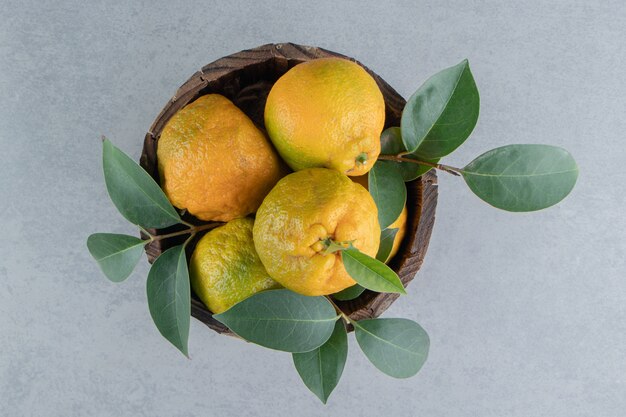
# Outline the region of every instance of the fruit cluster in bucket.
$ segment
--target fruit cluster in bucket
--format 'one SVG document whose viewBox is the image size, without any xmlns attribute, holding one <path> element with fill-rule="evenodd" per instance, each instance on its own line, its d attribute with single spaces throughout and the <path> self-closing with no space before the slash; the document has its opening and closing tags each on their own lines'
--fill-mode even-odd
<svg viewBox="0 0 626 417">
<path fill-rule="evenodd" d="M 441 158 L 456 150 L 470 135 L 478 119 L 479 95 L 467 60 L 431 76 L 408 100 L 399 125 L 385 129 L 385 100 L 374 79 L 359 64 L 343 58 L 323 58 L 298 64 L 279 78 L 268 95 L 264 113 L 265 131 L 255 124 L 227 98 L 218 94 L 202 95 L 175 113 L 166 123 L 157 142 L 157 159 L 160 185 L 109 140 L 103 140 L 103 167 L 108 194 L 122 215 L 141 230 L 146 238 L 99 232 L 88 237 L 87 247 L 110 281 L 121 282 L 131 274 L 148 243 L 186 235 L 185 243 L 170 247 L 155 260 L 146 282 L 149 311 L 160 333 L 187 356 L 192 289 L 218 320 L 241 338 L 262 346 L 292 353 L 294 364 L 305 385 L 325 403 L 341 377 L 348 351 L 347 326 L 354 328 L 357 343 L 374 366 L 391 377 L 404 378 L 415 375 L 426 361 L 430 341 L 424 329 L 414 321 L 397 318 L 355 320 L 341 310 L 336 301 L 358 298 L 365 289 L 381 293 L 407 293 L 397 274 L 386 265 L 397 252 L 407 232 L 406 184 L 433 168 L 463 178 L 473 193 L 494 207 L 515 212 L 539 210 L 554 205 L 567 196 L 576 182 L 578 169 L 572 156 L 562 148 L 545 145 L 508 145 L 487 151 L 461 169 L 439 163 Z M 200 237 L 189 259 L 185 247 L 196 237 Z M 167 233 L 161 229 L 180 224 L 186 229 Z M 193 223 L 182 219 L 183 212 L 193 215 Z"/>
<path fill-rule="evenodd" d="M 166 124 L 157 143 L 157 156 L 161 186 L 174 206 L 185 210 L 200 220 L 224 222 L 223 226 L 207 232 L 197 244 L 189 265 L 192 288 L 212 312 L 220 313 L 253 294 L 266 289 L 282 287 L 307 296 L 334 294 L 356 284 L 344 267 L 341 258 L 341 250 L 333 251 L 333 245 L 350 246 L 373 258 L 378 253 L 381 231 L 376 204 L 367 190 L 367 175 L 380 154 L 380 138 L 385 122 L 385 101 L 375 81 L 359 64 L 341 58 L 326 58 L 302 63 L 284 74 L 272 87 L 265 106 L 265 133 L 228 99 L 218 94 L 203 95 L 177 112 Z M 404 208 L 390 228 L 398 230 L 388 259 L 394 255 L 404 234 L 407 213 Z"/>
</svg>

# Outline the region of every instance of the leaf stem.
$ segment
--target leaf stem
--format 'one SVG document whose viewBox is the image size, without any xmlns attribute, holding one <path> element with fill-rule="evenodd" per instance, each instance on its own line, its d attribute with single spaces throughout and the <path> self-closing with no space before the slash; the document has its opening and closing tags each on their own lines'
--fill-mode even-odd
<svg viewBox="0 0 626 417">
<path fill-rule="evenodd" d="M 407 162 L 427 166 L 438 169 L 458 177 L 462 173 L 461 169 L 442 164 L 438 164 L 425 161 L 417 160 L 409 158 L 402 157 L 408 153 L 400 153 L 396 155 L 379 155 L 378 158 L 380 160 L 387 160 L 399 162 Z"/>
<path fill-rule="evenodd" d="M 193 238 L 195 237 L 196 233 L 197 232 L 192 232 L 189 236 L 185 241 L 183 244 L 183 247 L 186 247 Z"/>
<path fill-rule="evenodd" d="M 192 224 L 186 221 L 181 219 L 181 222 L 180 223 L 185 225 L 191 229 L 192 229 L 197 226 L 195 226 Z"/>
<path fill-rule="evenodd" d="M 162 235 L 152 236 L 152 241 L 157 241 L 172 237 L 188 234 L 191 235 L 190 238 L 196 234 L 201 231 L 208 230 L 215 228 L 224 224 L 220 222 L 211 223 L 199 226 L 190 225 L 190 229 L 185 230 L 171 233 Z"/>
<path fill-rule="evenodd" d="M 349 316 L 344 313 L 337 305 L 332 299 L 331 297 L 327 296 L 324 297 L 331 303 L 331 305 L 335 308 L 336 312 L 348 323 L 353 324 L 355 323 L 349 318 Z"/>
<path fill-rule="evenodd" d="M 154 237 L 150 232 L 140 225 L 137 225 L 137 226 L 140 230 L 142 232 L 149 237 L 149 241 L 152 242 L 154 238 Z"/>
</svg>

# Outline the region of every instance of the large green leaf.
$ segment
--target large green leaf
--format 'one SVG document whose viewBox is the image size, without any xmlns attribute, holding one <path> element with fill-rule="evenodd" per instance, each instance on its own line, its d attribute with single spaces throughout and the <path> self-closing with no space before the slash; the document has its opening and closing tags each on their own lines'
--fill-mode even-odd
<svg viewBox="0 0 626 417">
<path fill-rule="evenodd" d="M 381 135 L 381 155 L 397 155 L 406 151 L 406 149 L 402 141 L 401 130 L 399 127 L 391 127 L 384 130 Z M 429 166 L 406 162 L 401 162 L 387 161 L 396 166 L 401 174 L 405 182 L 414 180 L 433 168 Z M 439 163 L 439 158 L 433 159 L 421 159 L 434 164 Z M 416 160 L 420 159 L 414 155 L 408 154 L 402 157 Z"/>
<path fill-rule="evenodd" d="M 427 80 L 409 99 L 403 111 L 401 122 L 401 133 L 403 141 L 407 150 L 421 158 L 439 158 L 452 152 L 465 141 L 475 127 L 479 112 L 479 95 L 467 59 L 436 74 Z"/>
<path fill-rule="evenodd" d="M 544 145 L 530 145 L 510 145 L 497 148 L 482 154 L 461 170 L 462 174 L 470 189 L 479 197 L 486 202 L 494 206 L 508 211 L 519 212 L 539 210 L 556 204 L 568 195 L 576 183 L 578 172 L 578 168 L 574 159 L 567 151 L 559 147 Z"/>
<path fill-rule="evenodd" d="M 344 266 L 349 275 L 359 284 L 364 287 L 373 291 L 382 292 L 407 294 L 398 276 L 393 270 L 383 263 L 361 252 L 354 248 L 349 248 L 341 252 L 341 254 Z"/>
<path fill-rule="evenodd" d="M 379 249 L 376 256 L 376 259 L 382 262 L 387 262 L 392 249 L 395 237 L 399 229 L 395 228 L 391 229 L 386 229 L 381 232 L 380 242 Z"/>
<path fill-rule="evenodd" d="M 338 317 L 334 309 L 325 297 L 311 297 L 298 294 L 285 289 L 280 289 L 258 293 L 235 305 L 228 310 L 214 317 L 244 339 L 268 348 L 290 352 L 308 352 L 320 346 L 327 341 L 333 330 L 334 324 Z"/>
<path fill-rule="evenodd" d="M 147 296 L 150 313 L 154 322 L 161 334 L 184 354 L 188 356 L 187 350 L 191 310 L 189 277 L 184 246 L 178 245 L 167 250 L 156 259 L 149 272 L 147 280 Z"/>
<path fill-rule="evenodd" d="M 336 300 L 345 301 L 354 299 L 360 296 L 366 289 L 361 286 L 356 284 L 332 295 Z"/>
<path fill-rule="evenodd" d="M 359 321 L 354 323 L 357 342 L 369 360 L 381 371 L 388 375 L 398 378 L 406 378 L 415 375 L 421 368 L 427 358 L 429 347 L 429 337 L 423 328 L 416 323 L 408 319 L 387 318 L 383 319 L 371 319 Z"/>
<path fill-rule="evenodd" d="M 338 320 L 335 324 L 333 332 L 329 339 L 321 346 L 309 352 L 297 353 L 292 354 L 295 367 L 306 386 L 325 404 L 329 396 L 337 385 L 342 374 L 346 360 L 348 351 L 347 333 L 342 320 Z"/>
<path fill-rule="evenodd" d="M 103 143 L 103 164 L 105 181 L 109 195 L 120 213 L 131 223 L 151 228 L 162 228 L 176 224 L 182 220 L 161 189 L 148 173 L 107 139 Z"/>
<path fill-rule="evenodd" d="M 368 188 L 378 208 L 378 218 L 381 229 L 385 229 L 397 219 L 401 213 L 406 203 L 406 187 L 403 179 L 397 167 L 392 163 L 388 161 L 378 160 L 368 174 Z"/>
<path fill-rule="evenodd" d="M 87 242 L 88 250 L 98 263 L 103 272 L 108 279 L 114 282 L 120 282 L 126 279 L 130 275 L 137 264 L 143 252 L 144 245 L 148 242 L 133 236 L 120 234 L 100 233 L 89 235 Z"/>
</svg>

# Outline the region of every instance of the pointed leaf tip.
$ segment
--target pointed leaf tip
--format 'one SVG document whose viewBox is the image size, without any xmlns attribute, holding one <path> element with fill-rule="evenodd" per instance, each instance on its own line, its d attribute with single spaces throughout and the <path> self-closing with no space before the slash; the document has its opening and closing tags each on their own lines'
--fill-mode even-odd
<svg viewBox="0 0 626 417">
<path fill-rule="evenodd" d="M 389 229 L 385 229 L 381 232 L 379 249 L 375 259 L 385 263 L 389 260 L 389 256 L 393 248 L 394 240 L 399 230 L 398 228 Z"/>
<path fill-rule="evenodd" d="M 467 59 L 454 66 L 443 70 L 429 78 L 409 99 L 403 111 L 401 121 L 401 129 L 402 139 L 407 150 L 422 159 L 433 159 L 442 157 L 449 154 L 461 145 L 472 132 L 478 119 L 479 111 L 479 94 L 472 74 L 469 68 L 469 63 Z"/>
<path fill-rule="evenodd" d="M 125 280 L 132 272 L 137 264 L 143 253 L 143 248 L 147 242 L 136 237 L 122 234 L 97 233 L 89 236 L 87 240 L 87 246 L 90 253 L 98 263 L 101 269 L 107 278 L 114 282 L 120 282 Z"/>
<path fill-rule="evenodd" d="M 182 220 L 159 186 L 148 173 L 127 155 L 105 138 L 103 142 L 103 167 L 106 186 L 111 199 L 118 210 L 131 223 L 150 228 L 162 228 L 177 224 Z"/>
<path fill-rule="evenodd" d="M 178 245 L 167 250 L 156 259 L 149 272 L 146 285 L 149 310 L 155 324 L 161 334 L 186 356 L 188 357 L 188 341 L 191 309 L 189 276 L 184 245 Z"/>
<path fill-rule="evenodd" d="M 406 203 L 407 193 L 403 178 L 397 166 L 393 162 L 381 160 L 376 162 L 374 166 L 368 173 L 368 189 L 378 209 L 378 218 L 381 229 L 387 228 L 391 224 L 399 217 Z"/>
<path fill-rule="evenodd" d="M 381 292 L 406 294 L 406 291 L 398 276 L 393 270 L 383 263 L 359 251 L 355 248 L 351 248 L 341 252 L 344 266 L 349 275 L 361 286 L 376 292 Z"/>
<path fill-rule="evenodd" d="M 345 364 L 347 358 L 348 348 L 347 335 L 345 327 L 342 320 L 338 320 L 335 324 L 333 332 L 328 340 L 321 346 L 309 352 L 297 353 L 292 354 L 294 365 L 304 384 L 325 404 L 340 380 Z"/>
</svg>

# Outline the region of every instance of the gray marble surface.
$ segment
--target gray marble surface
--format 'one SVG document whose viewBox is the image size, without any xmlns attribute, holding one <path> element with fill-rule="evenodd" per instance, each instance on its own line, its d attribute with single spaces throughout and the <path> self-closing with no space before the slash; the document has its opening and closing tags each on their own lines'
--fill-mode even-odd
<svg viewBox="0 0 626 417">
<path fill-rule="evenodd" d="M 552 1 L 342 1 L 288 2 L 0 0 L 0 365 L 0 416 L 271 416 L 481 416 L 620 417 L 626 408 L 626 266 L 625 262 L 626 60 L 626 10 L 622 0 Z M 289 356 L 216 335 L 194 319 L 191 328 L 189 361 L 162 339 L 149 318 L 145 292 L 146 261 L 123 285 L 108 283 L 88 254 L 84 241 L 93 231 L 134 232 L 118 214 L 106 195 L 101 168 L 101 133 L 137 159 L 146 129 L 180 83 L 201 66 L 231 52 L 281 40 L 316 45 L 354 56 L 369 66 L 407 97 L 431 74 L 468 57 L 481 93 L 481 117 L 472 138 L 447 161 L 461 165 L 491 147 L 516 142 L 550 143 L 568 148 L 578 160 L 581 172 L 578 185 L 566 202 L 539 213 L 515 215 L 495 210 L 473 197 L 460 180 L 441 174 L 437 221 L 426 262 L 409 290 L 385 315 L 417 319 L 429 332 L 432 342 L 429 360 L 416 378 L 396 381 L 377 372 L 358 349 L 353 336 L 344 377 L 325 408 L 300 382 Z"/>
</svg>

